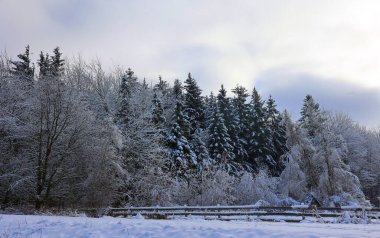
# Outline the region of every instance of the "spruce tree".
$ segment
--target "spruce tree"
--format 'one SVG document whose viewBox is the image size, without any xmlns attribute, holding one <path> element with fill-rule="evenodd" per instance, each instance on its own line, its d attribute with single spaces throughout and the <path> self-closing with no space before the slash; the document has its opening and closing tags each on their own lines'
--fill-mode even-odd
<svg viewBox="0 0 380 238">
<path fill-rule="evenodd" d="M 182 91 L 183 87 L 181 81 L 179 79 L 175 79 L 174 81 L 173 92 L 174 98 L 176 99 L 180 97 L 182 97 Z"/>
<path fill-rule="evenodd" d="M 193 136 L 193 138 L 191 142 L 192 146 L 192 150 L 193 150 L 196 156 L 198 165 L 197 168 L 198 173 L 199 173 L 210 168 L 214 163 L 214 162 L 210 157 L 209 152 L 206 146 L 202 137 L 202 131 L 201 129 L 197 129 Z"/>
<path fill-rule="evenodd" d="M 130 115 L 130 100 L 131 94 L 135 89 L 136 91 L 138 84 L 137 79 L 138 78 L 134 76 L 134 73 L 129 67 L 124 76 L 122 77 L 121 82 L 119 89 L 119 108 L 117 113 L 115 117 L 115 121 L 118 123 L 123 131 L 128 123 Z"/>
<path fill-rule="evenodd" d="M 197 168 L 197 161 L 196 154 L 192 150 L 191 146 L 186 136 L 189 136 L 190 126 L 188 121 L 182 110 L 183 109 L 181 100 L 179 98 L 176 103 L 175 110 L 172 121 L 173 123 L 168 136 L 167 143 L 169 150 L 169 158 L 171 162 L 171 170 L 178 176 L 188 178 L 193 171 Z"/>
<path fill-rule="evenodd" d="M 220 112 L 225 122 L 229 136 L 231 140 L 231 144 L 233 147 L 234 157 L 237 162 L 242 162 L 247 156 L 247 152 L 243 147 L 243 143 L 239 136 L 239 117 L 232 103 L 230 98 L 227 97 L 227 92 L 221 84 L 221 88 L 217 96 L 217 104 Z"/>
<path fill-rule="evenodd" d="M 41 50 L 37 63 L 39 67 L 39 78 L 41 79 L 49 75 L 50 71 L 50 60 L 51 60 L 48 54 L 44 54 Z"/>
<path fill-rule="evenodd" d="M 227 115 L 229 114 L 228 112 L 230 109 L 229 101 L 227 97 L 227 91 L 225 90 L 223 85 L 221 85 L 221 89 L 220 89 L 218 94 L 217 97 L 218 104 L 219 110 L 223 117 L 226 122 L 227 125 L 228 123 L 227 119 L 228 121 Z"/>
<path fill-rule="evenodd" d="M 193 79 L 191 75 L 189 72 L 188 77 L 185 81 L 185 87 L 184 85 L 185 90 L 184 99 L 185 113 L 189 118 L 191 126 L 191 134 L 193 134 L 194 133 L 196 129 L 200 128 L 204 129 L 205 127 L 205 118 L 204 105 L 203 100 L 201 95 L 202 91 L 197 84 L 194 78 Z"/>
<path fill-rule="evenodd" d="M 205 97 L 205 118 L 207 129 L 210 125 L 210 123 L 213 116 L 214 110 L 217 105 L 217 102 L 215 97 L 212 91 L 210 94 L 210 95 Z"/>
<path fill-rule="evenodd" d="M 154 86 L 154 90 L 156 91 L 160 91 L 163 95 L 166 95 L 168 91 L 169 86 L 167 82 L 168 81 L 163 80 L 160 74 L 159 77 L 159 82 Z"/>
<path fill-rule="evenodd" d="M 17 55 L 17 57 L 21 60 L 19 61 L 10 61 L 10 62 L 13 66 L 11 70 L 11 73 L 21 79 L 24 79 L 30 82 L 34 81 L 33 80 L 34 74 L 34 68 L 31 63 L 30 56 L 30 49 L 29 45 L 25 47 L 25 52 L 22 54 Z"/>
<path fill-rule="evenodd" d="M 51 73 L 52 76 L 57 77 L 63 75 L 64 71 L 64 61 L 61 56 L 62 56 L 62 54 L 59 47 L 56 47 L 53 51 L 53 56 L 51 56 L 50 65 L 49 69 Z"/>
<path fill-rule="evenodd" d="M 183 136 L 187 137 L 185 138 L 190 138 L 190 134 L 191 126 L 189 120 L 189 119 L 185 113 L 184 112 L 184 107 L 181 98 L 180 98 L 176 100 L 175 110 L 174 108 L 173 122 L 178 124 L 181 130 Z"/>
<path fill-rule="evenodd" d="M 283 170 L 284 166 L 281 160 L 281 156 L 286 153 L 286 128 L 284 120 L 279 112 L 276 107 L 275 101 L 270 95 L 267 101 L 266 106 L 267 115 L 266 113 L 266 128 L 267 126 L 269 140 L 267 145 L 269 154 L 273 159 L 275 161 L 275 165 L 271 169 L 272 175 L 278 176 Z"/>
<path fill-rule="evenodd" d="M 209 131 L 209 151 L 212 158 L 220 163 L 231 163 L 234 157 L 233 150 L 226 126 L 217 106 L 213 109 L 213 113 L 210 124 Z"/>
<path fill-rule="evenodd" d="M 311 138 L 315 137 L 319 131 L 323 130 L 323 124 L 325 123 L 326 119 L 322 112 L 320 111 L 319 104 L 315 102 L 312 96 L 311 95 L 307 95 L 304 100 L 304 102 L 303 106 L 301 110 L 301 118 L 299 119 L 299 123 L 302 128 L 306 129 L 309 136 Z"/>
<path fill-rule="evenodd" d="M 156 93 L 154 93 L 153 100 L 152 99 L 153 105 L 153 109 L 152 114 L 153 118 L 152 119 L 155 124 L 161 129 L 166 120 L 164 116 L 163 115 L 163 107 L 162 109 L 161 101 L 158 97 Z"/>
<path fill-rule="evenodd" d="M 268 154 L 268 148 L 267 148 L 269 140 L 267 136 L 268 133 L 265 122 L 266 118 L 266 112 L 264 106 L 264 101 L 262 101 L 261 97 L 258 93 L 254 87 L 252 94 L 250 120 L 250 125 L 249 129 L 250 133 L 249 142 L 249 151 L 250 163 L 255 164 L 257 159 L 263 161 L 270 166 L 274 166 L 276 164 L 273 160 Z"/>
<path fill-rule="evenodd" d="M 242 150 L 243 152 L 246 151 L 248 152 L 249 148 L 250 134 L 250 106 L 247 102 L 248 94 L 246 89 L 242 86 L 236 86 L 232 91 L 235 95 L 233 99 L 233 106 L 235 114 L 237 117 L 235 120 L 238 122 L 235 122 L 238 126 L 237 130 L 239 139 L 243 149 Z M 241 158 L 245 160 L 248 158 L 246 157 L 245 158 Z M 244 153 L 240 155 L 244 157 Z"/>
</svg>

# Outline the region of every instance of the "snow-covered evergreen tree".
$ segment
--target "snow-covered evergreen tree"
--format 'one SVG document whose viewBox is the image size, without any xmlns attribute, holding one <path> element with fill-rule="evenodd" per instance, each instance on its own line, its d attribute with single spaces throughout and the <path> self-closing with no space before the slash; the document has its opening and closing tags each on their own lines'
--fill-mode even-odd
<svg viewBox="0 0 380 238">
<path fill-rule="evenodd" d="M 212 119 L 211 117 L 210 127 L 208 128 L 210 137 L 209 140 L 209 148 L 210 154 L 212 158 L 220 163 L 228 163 L 232 161 L 234 157 L 233 150 L 227 129 L 225 125 L 224 120 L 222 116 L 219 112 L 218 106 L 215 106 L 213 112 Z"/>
<path fill-rule="evenodd" d="M 299 124 L 304 128 L 307 130 L 308 134 L 311 138 L 315 138 L 315 135 L 323 129 L 323 124 L 326 120 L 324 113 L 325 112 L 321 112 L 320 108 L 318 103 L 316 103 L 311 95 L 307 95 L 304 100 L 304 102 L 303 106 L 301 110 L 301 117 L 299 120 Z"/>
<path fill-rule="evenodd" d="M 199 128 L 204 129 L 205 127 L 205 110 L 203 100 L 201 95 L 202 91 L 199 87 L 194 78 L 193 79 L 190 73 L 189 73 L 187 78 L 184 83 L 185 83 L 184 90 L 185 88 L 184 99 L 184 109 L 185 107 L 184 113 L 188 116 L 190 124 L 191 124 L 191 135 Z"/>
<path fill-rule="evenodd" d="M 53 54 L 51 57 L 50 61 L 49 70 L 51 74 L 53 77 L 57 77 L 61 76 L 64 72 L 64 61 L 62 58 L 62 54 L 59 47 L 57 47 L 53 50 Z"/>
<path fill-rule="evenodd" d="M 248 143 L 249 145 L 249 159 L 251 164 L 255 166 L 258 162 L 263 162 L 270 167 L 275 167 L 276 163 L 270 154 L 268 147 L 270 143 L 268 131 L 266 125 L 266 111 L 264 107 L 264 102 L 261 98 L 256 89 L 254 87 L 251 97 L 252 97 L 250 110 L 249 121 L 250 124 L 248 129 L 250 134 Z"/>
<path fill-rule="evenodd" d="M 116 115 L 115 116 L 115 121 L 116 121 L 123 132 L 129 121 L 132 116 L 130 108 L 130 100 L 132 92 L 137 89 L 138 82 L 137 81 L 137 77 L 134 76 L 134 72 L 129 68 L 125 74 L 121 79 L 121 81 L 119 89 L 119 108 Z"/>
<path fill-rule="evenodd" d="M 246 151 L 243 146 L 245 144 L 239 136 L 239 128 L 240 130 L 239 121 L 239 116 L 230 98 L 227 97 L 227 92 L 222 85 L 217 96 L 219 110 L 225 122 L 226 127 L 231 141 L 231 145 L 233 146 L 234 157 L 236 162 L 242 163 L 244 159 L 248 156 Z"/>
<path fill-rule="evenodd" d="M 235 95 L 233 99 L 233 106 L 235 115 L 237 115 L 237 123 L 236 123 L 239 127 L 237 128 L 238 134 L 238 138 L 240 139 L 240 143 L 242 146 L 240 157 L 242 159 L 246 161 L 249 157 L 244 157 L 248 152 L 249 148 L 248 147 L 250 135 L 250 119 L 249 121 L 250 113 L 250 106 L 247 101 L 248 96 L 249 96 L 246 89 L 242 86 L 236 86 L 232 91 Z"/>
<path fill-rule="evenodd" d="M 193 138 L 191 142 L 192 145 L 192 149 L 196 156 L 197 160 L 198 169 L 197 171 L 198 173 L 202 173 L 203 171 L 208 169 L 215 164 L 215 162 L 212 158 L 211 160 L 208 149 L 204 141 L 204 137 L 205 131 L 200 130 L 202 129 L 196 129 L 198 130 L 194 133 Z"/>
<path fill-rule="evenodd" d="M 163 115 L 163 110 L 160 99 L 158 97 L 156 93 L 154 93 L 153 100 L 153 107 L 152 114 L 153 118 L 152 119 L 155 124 L 159 127 L 161 128 L 165 122 L 166 120 L 164 116 Z"/>
<path fill-rule="evenodd" d="M 271 156 L 275 163 L 270 169 L 272 174 L 278 176 L 281 172 L 283 168 L 282 162 L 280 158 L 286 151 L 286 130 L 285 123 L 282 116 L 279 112 L 276 107 L 275 100 L 270 96 L 266 104 L 266 127 L 268 135 L 267 136 L 268 140 L 267 141 L 267 151 L 269 156 Z"/>
<path fill-rule="evenodd" d="M 48 54 L 44 54 L 41 50 L 37 63 L 39 67 L 39 78 L 42 79 L 44 77 L 48 76 L 50 71 L 50 60 L 51 60 Z"/>
<path fill-rule="evenodd" d="M 154 86 L 154 90 L 159 91 L 164 95 L 166 95 L 167 94 L 169 89 L 169 85 L 168 85 L 167 81 L 163 80 L 161 76 L 159 76 L 159 80 L 157 84 Z"/>
<path fill-rule="evenodd" d="M 175 174 L 176 176 L 188 178 L 190 173 L 197 169 L 197 156 L 193 151 L 190 143 L 186 136 L 190 135 L 190 126 L 188 121 L 182 110 L 182 103 L 180 99 L 178 99 L 176 104 L 175 111 L 173 117 L 173 123 L 168 136 L 167 142 L 169 149 L 169 158 L 171 162 L 171 169 Z"/>
<path fill-rule="evenodd" d="M 11 65 L 13 66 L 11 70 L 12 74 L 19 78 L 24 79 L 30 82 L 32 82 L 34 77 L 34 68 L 31 62 L 30 55 L 30 49 L 29 45 L 25 47 L 25 52 L 22 54 L 18 54 L 17 57 L 18 57 L 20 61 L 10 61 Z"/>
</svg>

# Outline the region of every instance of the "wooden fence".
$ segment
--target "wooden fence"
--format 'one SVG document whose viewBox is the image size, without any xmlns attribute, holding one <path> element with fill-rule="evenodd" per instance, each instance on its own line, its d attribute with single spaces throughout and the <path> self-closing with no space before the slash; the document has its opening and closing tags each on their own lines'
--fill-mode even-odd
<svg viewBox="0 0 380 238">
<path fill-rule="evenodd" d="M 195 206 L 153 207 L 137 207 L 115 208 L 108 208 L 105 212 L 106 215 L 117 217 L 130 217 L 140 215 L 146 218 L 161 219 L 167 219 L 171 217 L 175 217 L 182 216 L 186 217 L 193 216 L 201 216 L 207 219 L 234 220 L 237 219 L 257 219 L 267 221 L 273 221 L 280 220 L 292 222 L 298 222 L 305 219 L 307 217 L 322 218 L 333 218 L 342 217 L 347 212 L 354 216 L 366 217 L 370 219 L 380 219 L 380 208 L 366 208 L 344 207 L 325 207 L 321 208 L 302 206 L 277 207 L 269 206 L 262 206 L 260 207 L 249 205 L 244 206 Z"/>
</svg>

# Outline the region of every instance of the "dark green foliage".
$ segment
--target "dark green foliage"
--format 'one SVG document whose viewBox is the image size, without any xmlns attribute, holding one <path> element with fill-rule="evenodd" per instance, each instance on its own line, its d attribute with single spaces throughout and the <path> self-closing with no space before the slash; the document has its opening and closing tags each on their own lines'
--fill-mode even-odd
<svg viewBox="0 0 380 238">
<path fill-rule="evenodd" d="M 225 122 L 226 127 L 231 141 L 231 145 L 233 146 L 234 157 L 237 162 L 242 162 L 247 157 L 247 153 L 242 144 L 244 144 L 239 136 L 239 128 L 240 130 L 239 121 L 239 117 L 236 109 L 233 105 L 231 99 L 227 97 L 227 92 L 222 85 L 217 96 L 218 107 L 221 114 Z"/>
<path fill-rule="evenodd" d="M 182 97 L 182 93 L 183 87 L 179 79 L 175 79 L 174 82 L 173 90 L 173 94 L 176 100 L 178 97 Z"/>
<path fill-rule="evenodd" d="M 215 164 L 215 161 L 210 158 L 209 152 L 203 140 L 202 133 L 202 129 L 197 129 L 193 136 L 193 140 L 191 141 L 192 147 L 192 149 L 196 155 L 198 168 L 198 172 L 202 172 L 203 170 L 210 169 L 211 166 Z"/>
<path fill-rule="evenodd" d="M 62 58 L 62 54 L 59 47 L 56 47 L 53 51 L 53 55 L 49 57 L 49 54 L 44 54 L 41 50 L 37 63 L 39 67 L 39 78 L 42 79 L 53 78 L 57 79 L 64 74 L 64 61 Z"/>
<path fill-rule="evenodd" d="M 238 126 L 237 130 L 238 132 L 238 136 L 243 149 L 242 151 L 248 151 L 249 149 L 250 135 L 251 137 L 250 130 L 250 106 L 247 102 L 248 95 L 247 91 L 244 87 L 240 86 L 237 86 L 231 91 L 235 94 L 233 100 L 234 114 L 236 115 L 235 122 Z M 241 154 L 243 160 L 247 160 L 247 157 L 244 157 L 245 153 Z"/>
<path fill-rule="evenodd" d="M 281 160 L 281 156 L 286 153 L 286 126 L 281 114 L 279 112 L 276 107 L 275 100 L 270 96 L 266 104 L 267 113 L 266 116 L 266 125 L 268 133 L 268 139 L 267 145 L 268 151 L 268 155 L 274 160 L 275 164 L 269 168 L 272 175 L 278 176 L 283 171 L 284 166 Z"/>
<path fill-rule="evenodd" d="M 138 84 L 137 79 L 138 78 L 134 76 L 134 72 L 129 68 L 128 69 L 123 77 L 122 76 L 121 83 L 119 89 L 119 108 L 117 113 L 115 117 L 115 121 L 120 125 L 118 126 L 122 128 L 120 129 L 124 129 L 127 124 L 129 120 L 130 114 L 130 97 L 132 92 L 137 89 Z"/>
<path fill-rule="evenodd" d="M 50 58 L 48 54 L 44 55 L 44 54 L 41 50 L 39 57 L 39 59 L 37 63 L 39 67 L 39 75 L 40 79 L 49 75 L 50 71 Z"/>
<path fill-rule="evenodd" d="M 24 79 L 28 81 L 33 81 L 34 73 L 34 68 L 31 63 L 30 56 L 30 49 L 29 45 L 25 47 L 25 52 L 22 54 L 17 55 L 17 57 L 21 60 L 19 61 L 10 61 L 10 62 L 13 66 L 11 70 L 11 73 L 19 78 Z"/>
<path fill-rule="evenodd" d="M 299 121 L 300 126 L 306 129 L 310 137 L 314 137 L 317 133 L 323 129 L 323 125 L 326 120 L 326 119 L 321 111 L 320 112 L 319 104 L 315 102 L 312 96 L 311 95 L 307 95 L 304 100 L 304 102 L 303 106 L 301 110 L 301 117 Z"/>
<path fill-rule="evenodd" d="M 159 82 L 154 86 L 154 90 L 157 91 L 157 90 L 161 92 L 164 95 L 166 95 L 169 89 L 169 86 L 166 80 L 165 82 L 160 75 L 159 77 Z"/>
<path fill-rule="evenodd" d="M 56 47 L 53 51 L 53 56 L 51 56 L 50 65 L 50 71 L 53 77 L 58 77 L 64 74 L 64 61 L 61 56 L 62 56 L 62 54 L 59 47 Z"/>
<path fill-rule="evenodd" d="M 225 126 L 223 117 L 219 112 L 217 105 L 213 110 L 213 114 L 211 120 L 209 128 L 209 132 L 210 136 L 209 141 L 209 148 L 210 154 L 212 158 L 220 163 L 228 163 L 232 161 L 234 157 L 233 150 L 226 126 Z"/>
<path fill-rule="evenodd" d="M 267 156 L 269 151 L 267 147 L 268 145 L 268 130 L 265 123 L 266 116 L 266 112 L 264 106 L 264 101 L 262 101 L 261 97 L 258 93 L 254 87 L 252 94 L 251 107 L 251 111 L 249 119 L 250 120 L 250 124 L 249 128 L 250 132 L 249 143 L 249 155 L 250 163 L 255 164 L 257 160 L 266 161 L 264 162 L 270 165 L 270 166 L 274 166 L 274 162 L 271 158 Z"/>
<path fill-rule="evenodd" d="M 182 108 L 182 103 L 179 99 L 177 101 L 173 118 L 173 123 L 169 133 L 167 141 L 167 145 L 169 149 L 169 158 L 171 162 L 171 171 L 175 173 L 178 176 L 187 178 L 191 172 L 190 170 L 195 170 L 197 167 L 197 159 L 195 153 L 192 151 L 191 146 L 186 136 L 189 134 L 189 123 L 186 117 L 183 113 Z"/>
<path fill-rule="evenodd" d="M 192 78 L 190 73 L 189 72 L 188 77 L 185 81 L 185 85 L 184 104 L 185 108 L 184 112 L 189 118 L 189 119 L 191 126 L 191 134 L 193 134 L 196 130 L 196 129 L 200 128 L 204 129 L 205 127 L 205 118 L 204 105 L 203 100 L 201 95 L 202 91 L 197 84 L 194 78 Z"/>
</svg>

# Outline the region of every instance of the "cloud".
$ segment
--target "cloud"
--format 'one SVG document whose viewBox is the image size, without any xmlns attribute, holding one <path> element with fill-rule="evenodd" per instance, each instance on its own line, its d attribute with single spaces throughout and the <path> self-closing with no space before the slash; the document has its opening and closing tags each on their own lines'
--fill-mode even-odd
<svg viewBox="0 0 380 238">
<path fill-rule="evenodd" d="M 127 1 L 119 0 L 106 1 L 102 0 L 35 0 L 31 1 L 13 0 L 0 0 L 0 49 L 6 49 L 10 56 L 14 57 L 23 50 L 24 45 L 30 44 L 36 58 L 40 50 L 51 51 L 55 46 L 60 46 L 64 55 L 71 56 L 80 53 L 84 59 L 100 58 L 107 70 L 119 65 L 132 68 L 141 77 L 145 77 L 149 80 L 156 80 L 160 73 L 164 79 L 186 78 L 188 71 L 192 73 L 206 93 L 219 90 L 220 83 L 231 89 L 237 84 L 252 88 L 257 78 L 263 80 L 263 76 L 274 69 L 282 69 L 292 75 L 313 75 L 317 84 L 322 80 L 338 79 L 351 87 L 353 93 L 350 97 L 357 98 L 362 92 L 380 89 L 380 54 L 380 23 L 380 3 L 376 0 L 318 0 L 265 0 L 207 0 L 180 1 L 174 0 L 131 0 Z M 329 101 L 327 106 L 335 102 Z"/>
<path fill-rule="evenodd" d="M 297 119 L 305 97 L 308 94 L 312 95 L 316 101 L 320 104 L 321 108 L 331 111 L 344 113 L 350 115 L 354 120 L 371 127 L 375 127 L 380 125 L 380 111 L 377 109 L 380 108 L 380 89 L 370 89 L 348 82 L 342 80 L 321 78 L 309 74 L 299 73 L 290 73 L 283 69 L 272 69 L 260 74 L 255 81 L 257 90 L 266 98 L 270 95 L 274 97 L 280 109 L 286 109 L 293 115 L 294 119 Z"/>
</svg>

